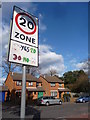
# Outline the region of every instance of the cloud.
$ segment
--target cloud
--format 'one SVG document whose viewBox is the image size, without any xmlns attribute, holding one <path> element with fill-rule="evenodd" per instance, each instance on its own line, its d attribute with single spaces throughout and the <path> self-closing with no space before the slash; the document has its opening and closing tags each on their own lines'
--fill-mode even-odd
<svg viewBox="0 0 90 120">
<path fill-rule="evenodd" d="M 0 47 L 3 47 L 2 52 L 4 51 L 4 48 L 7 49 L 9 39 L 10 29 L 10 28 L 7 24 L 3 24 L 1 28 L 0 26 L 0 31 L 2 31 L 2 34 L 0 34 Z"/>
<path fill-rule="evenodd" d="M 45 74 L 49 73 L 49 71 L 53 69 L 56 70 L 59 75 L 60 75 L 64 72 L 65 68 L 64 63 L 63 56 L 59 54 L 56 54 L 56 53 L 52 51 L 52 47 L 48 45 L 40 45 L 40 56 L 39 54 L 40 58 L 40 62 L 39 60 L 40 64 L 41 71 L 40 69 L 41 74 Z"/>
<path fill-rule="evenodd" d="M 88 72 L 88 61 L 86 60 L 87 61 L 77 62 L 77 61 L 74 57 L 71 61 L 70 59 L 70 63 L 73 68 L 72 70 L 85 70 L 83 71 Z"/>
<path fill-rule="evenodd" d="M 6 50 L 8 48 L 8 44 L 7 43 L 4 47 Z"/>
<path fill-rule="evenodd" d="M 70 59 L 70 63 L 72 67 L 75 67 L 76 65 L 77 60 L 74 58 L 71 60 Z"/>
<path fill-rule="evenodd" d="M 7 78 L 0 78 L 0 86 L 2 86 L 6 79 Z"/>
<path fill-rule="evenodd" d="M 42 22 L 43 20 L 43 16 L 40 12 L 39 14 L 39 26 L 40 30 L 45 31 L 47 29 L 46 25 Z"/>
<path fill-rule="evenodd" d="M 78 63 L 76 64 L 76 68 L 81 70 L 85 70 L 83 71 L 88 72 L 88 61 L 83 61 L 85 62 Z"/>
</svg>

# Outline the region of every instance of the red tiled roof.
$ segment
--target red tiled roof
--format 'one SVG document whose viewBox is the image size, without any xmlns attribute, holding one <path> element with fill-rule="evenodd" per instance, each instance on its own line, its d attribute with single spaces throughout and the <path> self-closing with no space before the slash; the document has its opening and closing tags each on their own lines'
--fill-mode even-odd
<svg viewBox="0 0 90 120">
<path fill-rule="evenodd" d="M 22 73 L 12 73 L 14 72 L 10 73 L 10 74 L 14 81 L 21 80 L 22 80 Z M 35 82 L 33 81 L 38 82 L 42 83 L 41 82 L 38 78 L 37 78 L 29 74 L 26 74 L 26 81 Z"/>
<path fill-rule="evenodd" d="M 62 80 L 55 76 L 40 76 L 43 77 L 47 82 L 51 83 L 49 82 L 60 83 L 64 83 Z"/>
<path fill-rule="evenodd" d="M 40 87 L 32 88 L 25 88 L 29 91 L 36 92 L 42 92 L 46 91 L 42 88 L 44 87 L 38 86 Z"/>
<path fill-rule="evenodd" d="M 71 90 L 67 88 L 58 88 L 58 91 L 63 92 L 70 92 Z"/>
</svg>

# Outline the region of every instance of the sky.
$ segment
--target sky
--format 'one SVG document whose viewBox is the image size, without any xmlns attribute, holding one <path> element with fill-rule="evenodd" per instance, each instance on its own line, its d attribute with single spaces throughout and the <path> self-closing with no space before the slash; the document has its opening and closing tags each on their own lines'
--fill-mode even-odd
<svg viewBox="0 0 90 120">
<path fill-rule="evenodd" d="M 8 2 L 3 2 L 2 5 L 2 28 L 0 28 L 2 32 L 2 36 L 0 34 L 0 38 L 2 37 L 2 41 L 0 40 L 0 47 L 4 46 L 3 47 L 2 52 L 2 56 L 6 53 L 8 48 L 8 44 L 10 29 L 10 21 L 12 17 L 13 7 L 15 5 L 36 16 L 39 20 L 39 65 L 41 69 L 40 73 L 45 74 L 49 72 L 49 71 L 53 69 L 56 70 L 60 77 L 61 76 L 66 72 L 69 71 L 84 69 L 85 67 L 89 67 L 87 66 L 88 52 L 88 3 L 86 2 L 39 2 Z M 1 21 L 0 23 L 1 25 Z"/>
</svg>

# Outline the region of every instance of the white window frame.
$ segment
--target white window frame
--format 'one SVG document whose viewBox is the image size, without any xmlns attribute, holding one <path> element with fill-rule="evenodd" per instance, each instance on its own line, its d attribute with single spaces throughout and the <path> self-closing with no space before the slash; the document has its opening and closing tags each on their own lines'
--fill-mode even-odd
<svg viewBox="0 0 90 120">
<path fill-rule="evenodd" d="M 39 85 L 38 81 L 36 84 L 37 88 Z"/>
<path fill-rule="evenodd" d="M 28 84 L 29 86 L 33 86 L 33 82 L 29 82 Z"/>
<path fill-rule="evenodd" d="M 50 83 L 51 87 L 55 87 L 55 83 Z"/>
<path fill-rule="evenodd" d="M 51 91 L 51 96 L 52 96 L 56 97 L 57 95 L 57 91 Z"/>
<path fill-rule="evenodd" d="M 59 83 L 59 87 L 62 87 L 62 85 L 63 84 Z"/>
<path fill-rule="evenodd" d="M 16 84 L 17 86 L 21 86 L 22 84 L 22 82 L 21 81 L 17 81 Z"/>
</svg>

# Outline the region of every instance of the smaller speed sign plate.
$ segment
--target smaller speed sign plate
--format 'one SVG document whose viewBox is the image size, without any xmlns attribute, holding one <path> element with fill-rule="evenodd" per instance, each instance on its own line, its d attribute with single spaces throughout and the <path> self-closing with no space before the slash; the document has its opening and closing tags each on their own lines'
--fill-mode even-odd
<svg viewBox="0 0 90 120">
<path fill-rule="evenodd" d="M 14 7 L 13 22 L 12 26 L 12 30 L 11 39 L 24 43 L 32 46 L 38 47 L 38 19 L 34 16 L 24 11 L 17 7 Z"/>
</svg>

